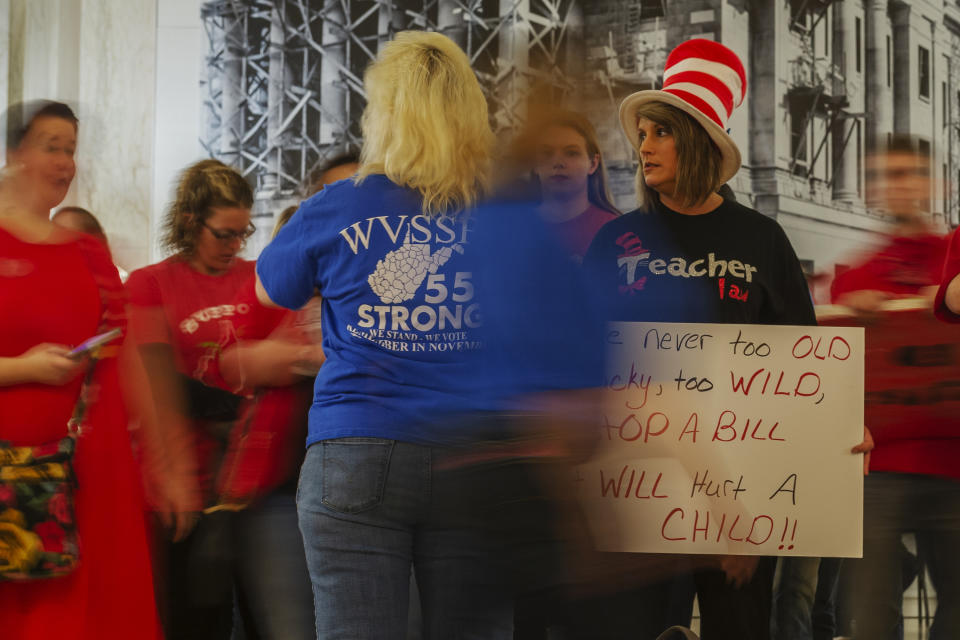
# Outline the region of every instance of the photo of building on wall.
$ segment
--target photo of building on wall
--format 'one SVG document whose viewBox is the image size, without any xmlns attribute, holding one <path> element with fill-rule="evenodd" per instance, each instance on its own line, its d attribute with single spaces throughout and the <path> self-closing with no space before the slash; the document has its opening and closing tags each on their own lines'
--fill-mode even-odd
<svg viewBox="0 0 960 640">
<path fill-rule="evenodd" d="M 398 31 L 426 28 L 446 34 L 467 52 L 489 100 L 492 127 L 504 141 L 521 126 L 529 101 L 569 102 L 580 89 L 574 78 L 582 76 L 584 55 L 582 6 L 572 0 L 503 1 L 499 0 L 441 0 L 387 3 L 354 0 L 321 2 L 301 0 L 240 2 L 219 0 L 202 4 L 202 18 L 209 45 L 202 85 L 204 126 L 202 144 L 209 154 L 237 167 L 254 179 L 262 215 L 282 208 L 302 197 L 302 182 L 312 169 L 325 160 L 361 148 L 360 117 L 366 102 L 362 74 L 381 46 Z"/>
<path fill-rule="evenodd" d="M 826 0 L 593 0 L 442 0 L 384 3 L 367 0 L 258 0 L 234 1 L 218 0 L 202 4 L 201 15 L 208 46 L 202 83 L 203 107 L 202 145 L 208 154 L 235 165 L 255 180 L 260 214 L 266 216 L 298 201 L 305 175 L 327 157 L 360 148 L 359 118 L 364 106 L 362 71 L 390 35 L 404 29 L 432 29 L 449 35 L 468 52 L 488 97 L 493 128 L 504 141 L 518 128 L 532 103 L 558 103 L 588 112 L 598 130 L 618 205 L 629 210 L 634 202 L 635 155 L 618 128 L 617 108 L 621 99 L 636 90 L 660 87 L 666 54 L 684 39 L 699 37 L 721 41 L 748 62 L 747 107 L 735 110 L 729 131 L 743 151 L 744 166 L 731 185 L 738 197 L 781 222 L 810 272 L 831 275 L 839 258 L 869 243 L 885 224 L 882 213 L 869 207 L 864 194 L 864 155 L 894 133 L 913 133 L 930 156 L 936 179 L 927 209 L 940 227 L 957 225 L 957 179 L 960 172 L 960 58 L 960 8 L 953 3 Z"/>
</svg>

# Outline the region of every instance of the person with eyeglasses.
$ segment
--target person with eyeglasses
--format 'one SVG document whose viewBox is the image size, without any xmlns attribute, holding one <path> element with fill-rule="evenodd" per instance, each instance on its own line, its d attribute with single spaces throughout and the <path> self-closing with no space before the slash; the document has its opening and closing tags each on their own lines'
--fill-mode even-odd
<svg viewBox="0 0 960 640">
<path fill-rule="evenodd" d="M 254 263 L 238 256 L 254 229 L 250 221 L 254 191 L 238 172 L 217 160 L 207 159 L 187 167 L 181 175 L 163 225 L 163 246 L 173 254 L 163 261 L 132 272 L 126 286 L 131 305 L 131 335 L 149 377 L 158 423 L 165 427 L 165 442 L 173 468 L 149 475 L 155 487 L 166 481 L 164 473 L 189 478 L 187 484 L 192 490 L 190 513 L 182 513 L 166 529 L 168 543 L 158 539 L 157 547 L 165 557 L 158 559 L 162 614 L 168 638 L 229 639 L 233 626 L 233 569 L 230 559 L 206 552 L 218 518 L 209 516 L 197 516 L 214 501 L 213 478 L 241 400 L 220 373 L 218 362 L 221 349 L 233 340 L 234 320 L 250 312 L 248 306 L 234 302 L 241 288 L 254 277 Z"/>
</svg>

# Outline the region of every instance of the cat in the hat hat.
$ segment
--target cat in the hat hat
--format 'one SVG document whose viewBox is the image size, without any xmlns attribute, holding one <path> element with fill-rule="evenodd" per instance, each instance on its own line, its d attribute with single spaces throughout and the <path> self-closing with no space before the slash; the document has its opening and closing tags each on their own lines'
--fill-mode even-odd
<svg viewBox="0 0 960 640">
<path fill-rule="evenodd" d="M 691 39 L 677 46 L 667 58 L 661 90 L 639 91 L 627 97 L 621 104 L 619 114 L 622 128 L 641 158 L 637 178 L 637 190 L 641 205 L 650 205 L 654 190 L 668 207 L 681 212 L 689 209 L 710 211 L 720 204 L 715 192 L 737 173 L 742 163 L 739 149 L 727 131 L 727 122 L 734 109 L 742 103 L 746 93 L 746 78 L 743 64 L 735 53 L 720 43 L 703 39 Z"/>
</svg>

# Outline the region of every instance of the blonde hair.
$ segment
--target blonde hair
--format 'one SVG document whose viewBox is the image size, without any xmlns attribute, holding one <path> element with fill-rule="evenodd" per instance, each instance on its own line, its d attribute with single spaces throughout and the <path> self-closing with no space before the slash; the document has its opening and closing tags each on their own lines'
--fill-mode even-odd
<svg viewBox="0 0 960 640">
<path fill-rule="evenodd" d="M 254 197 L 250 185 L 236 170 L 215 159 L 206 159 L 189 166 L 181 173 L 177 186 L 174 202 L 169 206 L 163 225 L 162 246 L 175 253 L 192 254 L 203 223 L 211 216 L 214 208 L 227 207 L 252 208 Z"/>
<path fill-rule="evenodd" d="M 636 111 L 636 119 L 643 117 L 668 129 L 674 137 L 676 153 L 676 190 L 672 196 L 688 207 L 700 204 L 721 187 L 720 174 L 722 159 L 721 152 L 702 125 L 682 110 L 663 102 L 654 101 L 641 105 Z M 650 210 L 659 199 L 656 191 L 646 185 L 643 175 L 643 161 L 641 157 L 635 180 L 637 197 L 640 208 Z"/>
<path fill-rule="evenodd" d="M 383 174 L 393 182 L 419 191 L 422 195 L 424 213 L 433 214 L 469 207 L 489 188 L 494 137 L 489 125 L 486 101 L 466 55 L 452 40 L 438 33 L 404 31 L 386 44 L 364 75 L 364 84 L 368 101 L 360 123 L 364 140 L 356 182 L 361 182 L 370 174 Z"/>
</svg>

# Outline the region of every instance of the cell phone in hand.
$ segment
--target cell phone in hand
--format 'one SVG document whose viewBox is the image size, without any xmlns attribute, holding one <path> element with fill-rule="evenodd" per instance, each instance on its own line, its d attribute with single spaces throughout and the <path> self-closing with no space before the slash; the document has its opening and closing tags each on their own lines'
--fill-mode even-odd
<svg viewBox="0 0 960 640">
<path fill-rule="evenodd" d="M 87 355 L 93 350 L 102 345 L 112 341 L 118 338 L 123 334 L 121 328 L 115 328 L 111 330 L 94 336 L 86 340 L 68 353 L 67 357 L 74 359 L 79 359 Z"/>
</svg>

